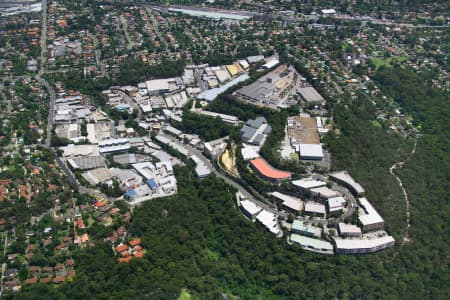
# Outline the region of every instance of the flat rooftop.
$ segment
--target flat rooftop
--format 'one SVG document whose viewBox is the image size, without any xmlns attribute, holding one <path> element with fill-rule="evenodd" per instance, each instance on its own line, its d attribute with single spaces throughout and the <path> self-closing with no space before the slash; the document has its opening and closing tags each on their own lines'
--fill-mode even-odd
<svg viewBox="0 0 450 300">
<path fill-rule="evenodd" d="M 318 132 L 317 126 L 317 122 L 315 118 L 307 117 L 303 117 L 298 116 L 291 118 L 288 122 L 288 134 L 292 144 L 293 143 L 304 144 L 320 144 L 320 138 Z"/>
<path fill-rule="evenodd" d="M 337 249 L 344 249 L 348 250 L 355 249 L 371 249 L 376 250 L 374 249 L 378 248 L 382 249 L 384 245 L 385 246 L 393 245 L 395 243 L 395 239 L 391 236 L 386 236 L 369 239 L 367 238 L 351 239 L 344 239 L 336 238 L 335 241 Z"/>
<path fill-rule="evenodd" d="M 301 96 L 306 102 L 311 103 L 321 103 L 325 101 L 325 100 L 318 92 L 314 87 L 304 87 L 299 90 L 299 92 Z"/>
<path fill-rule="evenodd" d="M 292 181 L 292 184 L 303 189 L 309 189 L 314 188 L 321 187 L 326 185 L 326 182 L 318 180 L 308 179 L 299 179 L 301 180 L 296 180 Z"/>
<path fill-rule="evenodd" d="M 312 193 L 317 195 L 323 198 L 329 198 L 336 197 L 340 194 L 338 192 L 331 189 L 325 186 L 321 187 L 320 187 L 312 189 L 311 190 Z"/>
<path fill-rule="evenodd" d="M 261 212 L 262 208 L 258 206 L 253 202 L 249 200 L 242 200 L 244 201 L 240 201 L 240 206 L 248 213 L 252 215 L 254 215 L 260 212 Z"/>
<path fill-rule="evenodd" d="M 222 86 L 217 88 L 206 90 L 200 93 L 197 97 L 198 99 L 207 101 L 209 102 L 215 100 L 217 96 L 224 92 L 228 89 L 239 83 L 244 81 L 250 78 L 248 74 L 243 74 L 239 76 L 228 82 Z"/>
<path fill-rule="evenodd" d="M 313 213 L 324 214 L 326 213 L 326 210 L 325 205 L 322 204 L 309 201 L 310 202 L 306 202 L 305 207 L 305 212 Z"/>
<path fill-rule="evenodd" d="M 293 67 L 291 67 L 286 64 L 282 64 L 272 71 L 261 77 L 254 82 L 237 90 L 236 95 L 240 97 L 241 100 L 250 102 L 253 104 L 260 106 L 265 106 L 275 108 L 294 90 L 295 90 L 296 83 L 300 77 Z"/>
<path fill-rule="evenodd" d="M 332 178 L 340 181 L 343 182 L 352 188 L 358 195 L 366 193 L 363 187 L 351 177 L 349 173 L 345 171 L 339 171 L 341 172 L 336 172 L 332 174 L 330 174 L 331 179 Z"/>
<path fill-rule="evenodd" d="M 358 199 L 360 205 L 363 209 L 359 209 L 359 218 L 360 222 L 364 225 L 376 224 L 379 223 L 384 222 L 384 220 L 366 198 L 363 197 Z"/>
<path fill-rule="evenodd" d="M 304 236 L 302 236 L 298 234 L 291 234 L 290 239 L 292 239 L 290 240 L 299 244 L 303 247 L 309 248 L 313 250 L 324 251 L 322 250 L 329 251 L 333 251 L 334 248 L 332 244 L 328 242 L 321 240 Z"/>
</svg>

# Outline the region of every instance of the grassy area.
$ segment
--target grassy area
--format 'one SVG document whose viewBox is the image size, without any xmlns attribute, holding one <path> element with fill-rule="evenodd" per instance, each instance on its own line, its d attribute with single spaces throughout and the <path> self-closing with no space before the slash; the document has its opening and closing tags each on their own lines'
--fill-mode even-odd
<svg viewBox="0 0 450 300">
<path fill-rule="evenodd" d="M 91 217 L 93 216 L 89 216 L 88 220 L 87 221 L 87 228 L 90 228 L 95 222 L 95 220 Z"/>
<path fill-rule="evenodd" d="M 407 57 L 405 56 L 398 56 L 398 57 L 380 58 L 382 57 L 372 58 L 369 61 L 373 63 L 376 67 L 376 69 L 378 69 L 382 66 L 388 66 L 388 67 L 392 66 L 391 63 L 398 63 L 403 62 L 407 60 Z"/>
</svg>

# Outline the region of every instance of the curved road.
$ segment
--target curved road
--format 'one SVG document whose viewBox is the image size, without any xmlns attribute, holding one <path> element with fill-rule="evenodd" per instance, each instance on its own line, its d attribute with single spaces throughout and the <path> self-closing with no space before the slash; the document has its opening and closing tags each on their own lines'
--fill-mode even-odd
<svg viewBox="0 0 450 300">
<path fill-rule="evenodd" d="M 249 199 L 253 202 L 267 210 L 276 214 L 283 217 L 287 217 L 286 213 L 278 211 L 275 205 L 269 202 L 263 202 L 259 200 L 249 192 L 247 188 L 243 187 L 242 185 L 225 175 L 218 171 L 208 158 L 205 157 L 201 151 L 197 149 L 181 143 L 177 140 L 167 135 L 162 135 L 166 138 L 182 147 L 187 149 L 192 154 L 198 156 L 201 161 L 218 177 L 224 180 L 228 184 L 234 187 L 239 191 L 240 191 L 242 195 Z"/>
</svg>

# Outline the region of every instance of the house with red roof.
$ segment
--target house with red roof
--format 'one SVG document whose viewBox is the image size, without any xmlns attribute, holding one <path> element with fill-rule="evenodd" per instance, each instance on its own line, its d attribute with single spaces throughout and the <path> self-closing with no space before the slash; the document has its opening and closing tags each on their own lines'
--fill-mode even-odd
<svg viewBox="0 0 450 300">
<path fill-rule="evenodd" d="M 121 244 L 117 246 L 115 250 L 117 251 L 115 252 L 121 253 L 127 250 L 128 250 L 128 245 L 124 244 Z"/>
<path fill-rule="evenodd" d="M 58 284 L 63 283 L 65 281 L 65 277 L 63 276 L 55 276 L 57 277 L 53 278 L 53 283 Z"/>
<path fill-rule="evenodd" d="M 140 238 L 136 238 L 136 239 L 131 240 L 129 243 L 131 247 L 134 247 L 140 244 L 141 243 L 141 239 Z"/>
<path fill-rule="evenodd" d="M 121 263 L 128 262 L 133 258 L 130 256 L 126 257 L 124 257 L 118 258 L 118 262 Z"/>
</svg>

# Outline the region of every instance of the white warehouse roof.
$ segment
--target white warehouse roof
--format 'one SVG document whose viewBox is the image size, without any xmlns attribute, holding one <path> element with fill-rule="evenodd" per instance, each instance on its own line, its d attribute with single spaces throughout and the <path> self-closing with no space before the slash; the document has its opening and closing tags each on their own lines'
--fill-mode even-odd
<svg viewBox="0 0 450 300">
<path fill-rule="evenodd" d="M 261 67 L 265 68 L 270 69 L 274 67 L 281 62 L 277 59 L 272 59 L 268 61 Z"/>
<path fill-rule="evenodd" d="M 339 231 L 343 234 L 357 234 L 361 235 L 361 229 L 357 226 L 352 224 L 348 224 L 341 222 L 338 225 Z"/>
<path fill-rule="evenodd" d="M 313 202 L 306 202 L 305 207 L 305 212 L 316 213 L 321 214 L 325 214 L 325 205 Z"/>
<path fill-rule="evenodd" d="M 273 196 L 283 201 L 283 205 L 293 210 L 297 211 L 301 211 L 303 207 L 303 201 L 300 199 L 292 196 L 277 192 L 273 192 L 272 195 Z"/>
<path fill-rule="evenodd" d="M 266 210 L 263 210 L 257 215 L 256 219 L 266 227 L 273 233 L 278 235 L 281 231 L 278 222 L 277 217 L 275 214 L 270 212 Z"/>
<path fill-rule="evenodd" d="M 364 249 L 370 252 L 378 250 L 390 245 L 390 244 L 395 243 L 395 239 L 391 236 L 386 236 L 370 239 L 365 238 L 357 239 L 335 239 L 336 247 L 339 250 L 349 250 L 354 249 L 362 250 Z"/>
<path fill-rule="evenodd" d="M 329 204 L 330 209 L 335 208 L 342 208 L 342 207 L 346 202 L 346 200 L 341 196 L 339 196 L 337 197 L 330 198 L 326 201 L 328 201 L 328 206 Z"/>
<path fill-rule="evenodd" d="M 173 78 L 169 78 L 167 79 L 158 79 L 146 81 L 145 83 L 149 92 L 168 91 L 170 88 L 170 83 L 175 81 L 175 79 Z"/>
<path fill-rule="evenodd" d="M 338 192 L 335 191 L 325 186 L 317 188 L 316 188 L 309 190 L 315 195 L 317 195 L 323 198 L 327 198 L 326 199 L 338 196 Z"/>
<path fill-rule="evenodd" d="M 359 195 L 364 194 L 365 192 L 364 188 L 350 176 L 350 174 L 345 171 L 339 171 L 341 172 L 337 172 L 330 174 L 331 179 L 332 178 L 340 181 L 343 182 L 349 186 Z"/>
<path fill-rule="evenodd" d="M 292 184 L 303 189 L 309 189 L 314 188 L 321 187 L 326 185 L 326 182 L 318 180 L 306 179 L 302 179 L 293 181 L 292 180 Z"/>
<path fill-rule="evenodd" d="M 334 9 L 323 9 L 321 10 L 322 14 L 335 14 L 336 12 L 336 10 Z"/>
<path fill-rule="evenodd" d="M 299 148 L 300 155 L 302 159 L 322 159 L 324 156 L 322 148 L 323 147 L 319 144 L 301 144 L 300 143 Z"/>
<path fill-rule="evenodd" d="M 245 146 L 241 149 L 241 153 L 243 157 L 243 158 L 245 161 L 249 160 L 254 159 L 260 156 L 254 148 L 246 147 Z"/>
<path fill-rule="evenodd" d="M 253 202 L 249 200 L 244 200 L 239 202 L 241 206 L 248 214 L 253 215 L 257 214 L 258 213 L 262 210 L 262 208 L 258 206 Z"/>
</svg>

